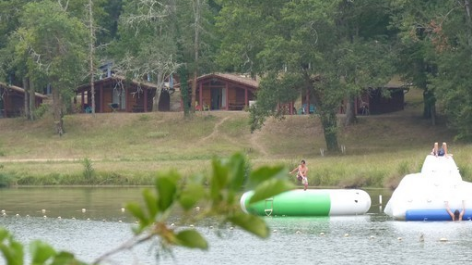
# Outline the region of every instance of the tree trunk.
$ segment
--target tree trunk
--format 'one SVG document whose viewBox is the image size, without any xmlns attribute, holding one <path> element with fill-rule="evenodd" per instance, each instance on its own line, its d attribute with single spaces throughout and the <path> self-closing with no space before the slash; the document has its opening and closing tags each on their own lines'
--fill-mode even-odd
<svg viewBox="0 0 472 265">
<path fill-rule="evenodd" d="M 423 117 L 427 119 L 431 118 L 432 124 L 433 125 L 435 125 L 436 119 L 435 119 L 437 114 L 435 106 L 436 100 L 434 93 L 426 88 L 425 87 L 423 94 L 424 108 L 423 113 Z"/>
<path fill-rule="evenodd" d="M 53 115 L 55 126 L 55 131 L 60 137 L 64 133 L 63 122 L 62 106 L 62 102 L 61 97 L 59 91 L 56 87 L 52 87 L 53 107 Z"/>
<path fill-rule="evenodd" d="M 24 77 L 23 80 L 24 98 L 24 116 L 28 119 L 30 119 L 29 99 L 30 94 L 29 91 L 29 79 L 28 77 Z"/>
<path fill-rule="evenodd" d="M 151 110 L 155 112 L 159 111 L 159 103 L 161 94 L 163 87 L 163 79 L 162 81 L 164 75 L 162 71 L 158 71 L 157 76 L 157 83 L 156 90 L 155 94 L 153 98 L 153 110 Z"/>
<path fill-rule="evenodd" d="M 34 83 L 30 78 L 29 83 L 29 95 L 30 93 L 29 100 L 29 108 L 30 114 L 29 118 L 30 120 L 34 120 L 36 118 L 35 115 L 35 106 L 36 100 Z"/>
<path fill-rule="evenodd" d="M 201 10 L 200 0 L 194 0 L 194 21 L 195 25 L 194 40 L 194 61 L 193 78 L 192 82 L 191 103 L 191 111 L 195 113 L 195 108 L 197 84 L 198 71 L 199 61 L 199 43 L 200 39 L 199 38 L 200 18 L 200 14 Z"/>
<path fill-rule="evenodd" d="M 322 112 L 320 116 L 322 125 L 323 127 L 324 135 L 327 147 L 328 152 L 338 152 L 339 150 L 337 136 L 337 119 L 335 111 L 330 111 L 328 112 Z"/>
<path fill-rule="evenodd" d="M 90 36 L 89 65 L 90 82 L 91 90 L 91 108 L 93 116 L 95 116 L 95 97 L 94 76 L 94 64 L 95 42 L 95 34 L 93 16 L 93 1 L 89 0 L 89 18 Z"/>
<path fill-rule="evenodd" d="M 345 110 L 346 114 L 345 121 L 344 125 L 347 126 L 353 125 L 353 124 L 357 123 L 356 109 L 355 102 L 356 97 L 354 95 L 350 95 L 348 99 L 347 105 Z"/>
<path fill-rule="evenodd" d="M 185 65 L 183 65 L 179 67 L 178 71 L 180 82 L 180 86 L 183 108 L 184 112 L 184 116 L 187 117 L 190 115 L 189 97 L 188 82 L 188 73 L 187 69 Z"/>
</svg>

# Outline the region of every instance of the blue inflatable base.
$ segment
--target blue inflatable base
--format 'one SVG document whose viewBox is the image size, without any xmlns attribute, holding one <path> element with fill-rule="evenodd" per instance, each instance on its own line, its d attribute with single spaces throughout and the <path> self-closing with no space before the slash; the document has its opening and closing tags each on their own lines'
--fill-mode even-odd
<svg viewBox="0 0 472 265">
<path fill-rule="evenodd" d="M 416 209 L 414 210 L 407 210 L 405 216 L 405 220 L 408 221 L 452 221 L 451 216 L 447 213 L 446 209 Z M 472 220 L 472 209 L 466 209 L 463 217 L 462 220 Z"/>
</svg>

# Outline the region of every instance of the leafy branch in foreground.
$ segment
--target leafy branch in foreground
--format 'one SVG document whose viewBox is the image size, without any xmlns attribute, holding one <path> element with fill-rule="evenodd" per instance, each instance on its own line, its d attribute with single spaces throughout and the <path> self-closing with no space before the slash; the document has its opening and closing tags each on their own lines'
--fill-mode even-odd
<svg viewBox="0 0 472 265">
<path fill-rule="evenodd" d="M 213 174 L 207 178 L 196 176 L 185 178 L 176 172 L 172 172 L 160 175 L 156 178 L 154 187 L 142 190 L 144 204 L 130 203 L 125 208 L 138 220 L 138 225 L 133 228 L 135 236 L 127 242 L 97 258 L 92 264 L 100 264 L 112 256 L 122 251 L 129 250 L 142 243 L 158 239 L 163 250 L 169 250 L 173 247 L 178 246 L 207 250 L 209 245 L 205 238 L 194 228 L 175 228 L 167 223 L 170 216 L 177 210 L 183 210 L 185 218 L 194 221 L 210 217 L 217 219 L 221 226 L 230 224 L 261 238 L 268 238 L 270 229 L 262 218 L 242 211 L 239 202 L 239 196 L 243 188 L 254 190 L 254 195 L 250 198 L 252 203 L 266 199 L 293 188 L 292 184 L 286 179 L 286 169 L 280 166 L 274 167 L 261 167 L 251 172 L 247 170 L 247 161 L 242 154 L 235 154 L 229 159 L 213 159 L 212 164 Z M 30 246 L 30 251 L 33 258 L 32 263 L 36 265 L 45 264 L 63 265 L 68 264 L 87 264 L 76 259 L 73 254 L 65 252 L 56 252 L 51 246 L 39 241 L 34 241 Z M 8 265 L 24 264 L 23 246 L 18 242 L 5 230 L 0 228 L 0 250 Z M 191 215 L 195 208 L 202 207 L 197 216 Z"/>
</svg>

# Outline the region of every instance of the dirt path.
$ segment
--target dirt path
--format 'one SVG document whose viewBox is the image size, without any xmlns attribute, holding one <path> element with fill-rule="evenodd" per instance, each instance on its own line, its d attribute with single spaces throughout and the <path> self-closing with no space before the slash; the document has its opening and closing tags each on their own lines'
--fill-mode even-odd
<svg viewBox="0 0 472 265">
<path fill-rule="evenodd" d="M 260 140 L 261 132 L 260 130 L 256 130 L 251 134 L 250 141 L 252 148 L 261 153 L 262 155 L 267 156 L 268 154 L 268 153 L 265 148 L 261 145 Z"/>
<path fill-rule="evenodd" d="M 38 159 L 28 158 L 26 159 L 0 159 L 0 163 L 25 163 L 36 162 L 40 163 L 53 162 L 79 162 L 84 160 L 82 159 L 67 158 L 51 159 Z"/>
<path fill-rule="evenodd" d="M 211 138 L 214 137 L 219 134 L 219 128 L 225 121 L 229 119 L 229 116 L 227 116 L 225 117 L 217 123 L 214 126 L 212 133 L 201 139 L 196 143 L 197 145 L 201 144 Z"/>
</svg>

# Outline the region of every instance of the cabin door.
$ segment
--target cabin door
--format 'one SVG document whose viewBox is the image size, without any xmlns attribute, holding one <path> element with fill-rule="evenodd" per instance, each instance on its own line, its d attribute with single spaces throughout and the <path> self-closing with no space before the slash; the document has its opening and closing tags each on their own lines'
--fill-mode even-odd
<svg viewBox="0 0 472 265">
<path fill-rule="evenodd" d="M 222 95 L 222 89 L 220 88 L 212 88 L 211 91 L 211 109 L 213 110 L 217 110 L 221 109 Z"/>
</svg>

